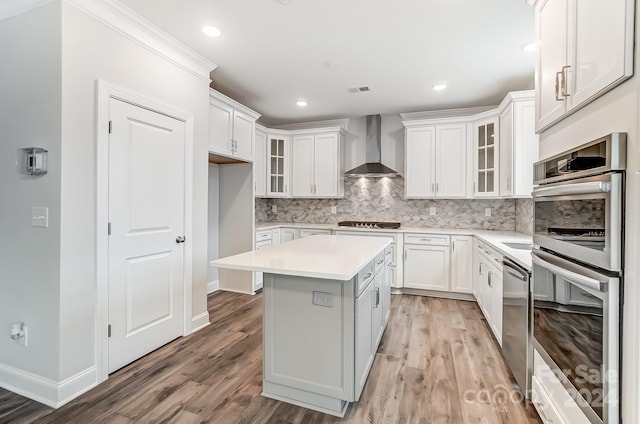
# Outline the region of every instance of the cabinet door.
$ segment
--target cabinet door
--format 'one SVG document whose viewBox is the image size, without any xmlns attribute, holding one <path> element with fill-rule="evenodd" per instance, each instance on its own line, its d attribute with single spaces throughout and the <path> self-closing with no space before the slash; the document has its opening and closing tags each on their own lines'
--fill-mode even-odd
<svg viewBox="0 0 640 424">
<path fill-rule="evenodd" d="M 254 195 L 258 197 L 262 197 L 266 196 L 267 185 L 266 182 L 266 165 L 267 159 L 266 155 L 267 147 L 267 138 L 264 132 L 257 130 L 255 136 L 255 153 L 253 165 L 254 181 Z"/>
<path fill-rule="evenodd" d="M 433 166 L 435 159 L 435 127 L 422 127 L 420 128 L 409 128 L 406 130 L 405 151 L 405 193 L 407 198 L 418 198 L 431 197 L 435 196 L 435 172 Z"/>
<path fill-rule="evenodd" d="M 533 189 L 533 164 L 539 159 L 539 148 L 538 137 L 535 133 L 535 100 L 531 99 L 514 103 L 514 114 L 513 125 L 514 147 L 512 171 L 513 180 L 511 182 L 511 187 L 513 195 L 530 197 Z M 500 142 L 502 146 L 502 140 Z"/>
<path fill-rule="evenodd" d="M 209 109 L 209 150 L 218 153 L 226 155 L 232 155 L 232 134 L 233 110 L 230 106 L 212 99 L 211 98 Z"/>
<path fill-rule="evenodd" d="M 375 353 L 373 350 L 372 314 L 373 294 L 374 285 L 372 281 L 368 286 L 355 301 L 355 397 L 357 401 L 366 382 L 369 371 L 374 359 Z"/>
<path fill-rule="evenodd" d="M 472 259 L 473 237 L 469 236 L 452 236 L 451 280 L 451 291 L 462 293 L 472 293 Z"/>
<path fill-rule="evenodd" d="M 489 288 L 488 292 L 490 297 L 491 307 L 489 317 L 489 323 L 496 338 L 500 346 L 502 345 L 502 317 L 503 313 L 502 309 L 503 305 L 503 278 L 502 271 L 497 268 L 492 266 L 492 268 L 489 274 Z"/>
<path fill-rule="evenodd" d="M 563 66 L 567 65 L 567 24 L 569 0 L 543 0 L 538 5 L 536 9 L 537 55 L 535 84 L 536 94 L 536 127 L 538 131 L 564 114 L 565 110 L 565 103 L 560 92 L 561 76 Z M 591 29 L 596 35 L 601 31 L 593 31 L 601 25 L 597 25 Z M 603 3 L 603 7 L 607 7 L 608 3 Z"/>
<path fill-rule="evenodd" d="M 497 196 L 499 191 L 498 184 L 498 174 L 499 158 L 498 154 L 499 144 L 499 118 L 496 117 L 485 121 L 476 123 L 474 126 L 475 133 L 474 138 L 474 152 L 475 162 L 474 167 L 475 171 L 474 182 L 474 187 L 475 195 L 479 197 L 486 196 Z"/>
<path fill-rule="evenodd" d="M 255 121 L 243 113 L 234 110 L 233 117 L 233 139 L 235 142 L 234 157 L 236 157 L 250 161 L 254 159 L 254 147 Z"/>
<path fill-rule="evenodd" d="M 513 122 L 514 118 L 513 107 L 511 103 L 505 110 L 500 117 L 500 171 L 499 194 L 502 197 L 508 197 L 513 195 L 513 153 L 514 133 Z M 532 174 L 532 168 L 530 165 L 528 173 Z"/>
<path fill-rule="evenodd" d="M 613 0 L 603 1 L 571 0 L 571 6 L 569 44 L 568 57 L 575 61 L 569 73 L 570 95 L 567 99 L 567 108 L 570 110 L 584 103 L 618 82 L 633 74 L 633 0 Z M 602 31 L 594 30 L 594 28 L 602 28 Z"/>
<path fill-rule="evenodd" d="M 283 243 L 285 242 L 294 240 L 298 238 L 298 231 L 297 229 L 289 228 L 281 228 L 280 231 L 280 242 Z"/>
<path fill-rule="evenodd" d="M 340 177 L 339 154 L 339 141 L 338 134 L 325 134 L 315 136 L 314 151 L 314 188 L 313 192 L 315 197 L 336 197 L 339 195 L 338 190 L 338 185 Z"/>
<path fill-rule="evenodd" d="M 449 246 L 409 245 L 405 245 L 404 270 L 404 287 L 413 288 L 442 291 L 449 291 L 449 265 L 450 259 Z"/>
<path fill-rule="evenodd" d="M 436 182 L 436 196 L 448 198 L 455 197 L 465 197 L 467 194 L 466 173 L 467 165 L 466 161 L 467 153 L 467 147 L 466 124 L 456 125 L 436 126 L 435 162 L 434 163 L 436 171 L 435 184 Z"/>
<path fill-rule="evenodd" d="M 375 354 L 383 335 L 385 319 L 383 300 L 383 287 L 384 273 L 381 269 L 374 278 L 374 290 L 372 302 L 372 352 Z"/>
<path fill-rule="evenodd" d="M 385 326 L 390 317 L 390 310 L 391 296 L 390 296 L 392 281 L 392 273 L 396 271 L 392 266 L 392 262 L 391 258 L 388 258 L 384 265 L 383 274 L 383 283 L 382 298 L 384 321 Z M 391 250 L 388 251 L 391 252 Z"/>
<path fill-rule="evenodd" d="M 267 196 L 272 197 L 286 197 L 288 194 L 289 141 L 287 137 L 279 135 L 269 135 L 267 145 Z"/>
<path fill-rule="evenodd" d="M 291 147 L 291 193 L 292 197 L 313 197 L 313 179 L 314 171 L 313 166 L 314 138 L 313 134 L 312 135 L 296 136 L 292 138 Z"/>
<path fill-rule="evenodd" d="M 482 276 L 481 253 L 480 255 L 481 250 L 478 246 L 477 241 L 474 240 L 473 244 L 472 265 L 472 291 L 479 305 L 481 306 L 482 301 L 481 292 Z"/>
</svg>

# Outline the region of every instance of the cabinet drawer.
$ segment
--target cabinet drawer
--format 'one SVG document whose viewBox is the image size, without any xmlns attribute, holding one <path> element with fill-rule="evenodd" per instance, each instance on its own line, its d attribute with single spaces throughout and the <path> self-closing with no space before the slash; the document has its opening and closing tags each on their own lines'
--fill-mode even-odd
<svg viewBox="0 0 640 424">
<path fill-rule="evenodd" d="M 300 232 L 300 236 L 301 238 L 313 235 L 320 234 L 330 235 L 331 234 L 331 230 L 327 229 L 301 229 Z"/>
<path fill-rule="evenodd" d="M 264 240 L 262 241 L 256 242 L 255 247 L 256 250 L 262 249 L 268 247 L 272 245 L 272 244 L 271 240 Z"/>
<path fill-rule="evenodd" d="M 565 424 L 565 422 L 562 418 L 559 413 L 553 405 L 549 396 L 541 385 L 537 378 L 533 375 L 532 380 L 532 401 L 541 419 L 544 424 Z"/>
<path fill-rule="evenodd" d="M 433 245 L 448 246 L 450 243 L 450 237 L 447 235 L 420 234 L 404 234 L 404 244 L 414 244 Z"/>
<path fill-rule="evenodd" d="M 358 297 L 373 279 L 375 272 L 375 261 L 371 261 L 358 273 L 356 283 L 356 297 Z"/>
<path fill-rule="evenodd" d="M 385 260 L 385 254 L 387 249 L 386 249 L 377 255 L 374 261 L 375 265 L 375 269 L 374 273 L 377 275 L 384 266 Z"/>
<path fill-rule="evenodd" d="M 572 305 L 586 306 L 602 308 L 602 302 L 599 298 L 580 288 L 573 284 L 568 285 L 569 291 L 569 299 L 568 303 Z"/>
<path fill-rule="evenodd" d="M 260 231 L 256 232 L 255 237 L 255 239 L 256 243 L 267 240 L 271 240 L 272 238 L 272 231 L 270 230 L 266 230 L 264 231 Z"/>
</svg>

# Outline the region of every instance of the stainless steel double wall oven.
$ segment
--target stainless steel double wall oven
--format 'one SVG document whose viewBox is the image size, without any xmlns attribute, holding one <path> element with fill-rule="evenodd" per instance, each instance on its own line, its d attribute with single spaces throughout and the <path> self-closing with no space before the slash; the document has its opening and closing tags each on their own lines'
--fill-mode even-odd
<svg viewBox="0 0 640 424">
<path fill-rule="evenodd" d="M 626 151 L 626 134 L 614 133 L 545 160 L 534 164 L 534 233 L 532 298 L 534 315 L 533 336 L 536 349 L 592 423 L 617 423 L 619 419 L 620 355 L 621 314 L 624 259 L 624 198 Z"/>
</svg>

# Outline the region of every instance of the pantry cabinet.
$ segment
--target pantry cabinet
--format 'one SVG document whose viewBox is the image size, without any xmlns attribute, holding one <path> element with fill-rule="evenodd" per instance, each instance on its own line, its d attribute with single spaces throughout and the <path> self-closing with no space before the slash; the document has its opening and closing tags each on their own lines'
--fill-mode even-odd
<svg viewBox="0 0 640 424">
<path fill-rule="evenodd" d="M 410 198 L 450 198 L 463 197 L 467 195 L 466 173 L 467 141 L 466 124 L 461 124 L 414 126 L 408 126 L 405 133 L 405 197 Z"/>
<path fill-rule="evenodd" d="M 267 134 L 261 129 L 256 128 L 255 141 L 255 154 L 253 167 L 254 181 L 254 195 L 257 197 L 265 197 L 267 192 L 267 172 L 266 168 L 267 158 Z"/>
<path fill-rule="evenodd" d="M 211 88 L 209 103 L 209 152 L 236 159 L 250 162 L 254 160 L 255 121 L 260 115 L 231 99 L 212 89 Z"/>
<path fill-rule="evenodd" d="M 604 2 L 597 0 L 540 0 L 536 6 L 536 29 L 538 41 L 536 71 L 536 131 L 541 131 L 608 91 L 628 78 L 633 74 L 634 21 L 634 0 L 612 0 Z"/>
<path fill-rule="evenodd" d="M 343 167 L 343 135 L 339 132 L 319 134 L 314 133 L 293 135 L 291 143 L 291 196 L 297 198 L 307 197 L 324 198 L 336 198 L 344 196 L 343 181 L 341 174 Z"/>
</svg>

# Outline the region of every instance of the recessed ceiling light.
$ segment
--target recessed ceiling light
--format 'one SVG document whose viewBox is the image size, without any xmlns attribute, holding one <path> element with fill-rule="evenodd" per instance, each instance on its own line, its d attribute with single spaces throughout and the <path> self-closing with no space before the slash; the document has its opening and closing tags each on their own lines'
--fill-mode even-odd
<svg viewBox="0 0 640 424">
<path fill-rule="evenodd" d="M 433 90 L 437 91 L 441 91 L 447 88 L 447 84 L 441 83 L 433 85 Z"/>
<path fill-rule="evenodd" d="M 296 102 L 297 106 L 302 107 L 307 106 L 307 101 L 303 100 L 299 100 Z"/>
<path fill-rule="evenodd" d="M 534 41 L 532 42 L 530 42 L 523 45 L 522 50 L 526 52 L 534 52 L 536 49 L 536 42 Z"/>
<path fill-rule="evenodd" d="M 212 26 L 204 26 L 202 29 L 203 33 L 210 37 L 218 37 L 221 35 L 221 31 L 217 28 Z"/>
</svg>

